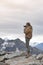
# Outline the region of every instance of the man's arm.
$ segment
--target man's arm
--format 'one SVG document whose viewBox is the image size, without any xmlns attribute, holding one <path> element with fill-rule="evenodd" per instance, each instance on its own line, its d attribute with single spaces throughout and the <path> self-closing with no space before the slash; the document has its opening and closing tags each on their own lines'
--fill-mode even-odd
<svg viewBox="0 0 43 65">
<path fill-rule="evenodd" d="M 28 26 L 28 27 L 24 29 L 24 33 L 27 34 L 31 32 L 32 32 L 32 26 Z"/>
</svg>

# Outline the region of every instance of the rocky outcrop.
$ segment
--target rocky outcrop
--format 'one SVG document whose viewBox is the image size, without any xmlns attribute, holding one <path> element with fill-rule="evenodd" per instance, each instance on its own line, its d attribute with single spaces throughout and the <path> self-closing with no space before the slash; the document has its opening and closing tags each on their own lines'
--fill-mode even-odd
<svg viewBox="0 0 43 65">
<path fill-rule="evenodd" d="M 0 58 L 0 62 L 6 62 L 4 61 L 12 58 L 14 58 L 19 57 L 25 55 L 24 52 L 13 52 L 11 53 L 6 53 L 5 55 L 1 55 Z"/>
<path fill-rule="evenodd" d="M 37 54 L 39 55 L 34 54 L 32 55 L 28 58 L 25 57 L 25 53 L 27 52 L 19 52 L 21 53 L 17 52 L 13 53 L 15 52 L 11 53 L 6 53 L 5 55 L 1 56 L 0 57 L 0 62 L 4 62 L 5 64 L 14 65 L 43 65 L 43 54 Z M 4 65 L 4 64 L 3 63 L 3 65 Z"/>
<path fill-rule="evenodd" d="M 5 52 L 5 51 L 0 51 L 0 65 L 8 65 L 9 64 L 9 65 L 43 65 L 43 54 L 42 51 L 40 51 L 40 50 L 34 47 L 32 47 L 30 46 L 30 53 L 31 53 L 31 56 L 29 58 L 26 58 L 25 55 L 26 55 L 26 48 L 24 42 L 18 39 L 15 40 L 8 40 L 7 42 L 10 44 L 5 45 L 6 50 L 8 50 L 8 51 Z M 10 51 L 9 50 L 13 50 L 12 52 Z M 15 52 L 14 50 L 16 50 Z M 11 44 L 13 44 L 11 45 Z M 9 49 L 9 48 L 11 48 Z M 4 44 L 3 44 L 4 45 Z M 8 45 L 8 46 L 7 46 Z M 13 49 L 14 49 L 14 50 Z M 18 51 L 19 50 L 19 51 Z"/>
<path fill-rule="evenodd" d="M 25 56 L 13 58 L 5 61 L 5 63 L 9 63 L 11 65 L 42 65 L 43 64 L 41 60 L 41 63 L 38 59 L 37 61 L 34 54 L 33 56 L 28 57 L 30 58 L 25 58 Z"/>
<path fill-rule="evenodd" d="M 43 54 L 38 54 L 36 58 L 38 60 L 42 60 L 43 58 Z"/>
</svg>

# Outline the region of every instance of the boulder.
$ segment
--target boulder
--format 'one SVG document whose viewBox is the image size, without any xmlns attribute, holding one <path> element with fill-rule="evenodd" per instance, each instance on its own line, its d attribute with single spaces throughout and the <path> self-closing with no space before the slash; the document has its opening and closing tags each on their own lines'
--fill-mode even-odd
<svg viewBox="0 0 43 65">
<path fill-rule="evenodd" d="M 9 59 L 3 56 L 0 56 L 0 62 L 6 62 L 4 61 Z"/>
<path fill-rule="evenodd" d="M 0 62 L 4 60 L 4 56 L 0 56 Z"/>
<path fill-rule="evenodd" d="M 38 60 L 42 60 L 43 56 L 43 54 L 38 54 L 36 58 Z"/>
<path fill-rule="evenodd" d="M 2 56 L 6 54 L 5 51 L 0 51 L 0 56 Z"/>
</svg>

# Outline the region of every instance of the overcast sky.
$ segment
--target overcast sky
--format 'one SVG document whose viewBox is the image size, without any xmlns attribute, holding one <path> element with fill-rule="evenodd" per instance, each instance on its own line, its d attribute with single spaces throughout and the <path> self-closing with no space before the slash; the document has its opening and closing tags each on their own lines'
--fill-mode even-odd
<svg viewBox="0 0 43 65">
<path fill-rule="evenodd" d="M 1 34 L 0 35 L 3 34 L 1 35 L 5 34 L 9 34 L 7 35 L 12 34 L 21 34 L 22 36 L 23 32 L 23 26 L 27 23 L 25 22 L 30 22 L 33 27 L 33 36 L 38 35 L 42 36 L 43 34 L 43 0 L 0 0 L 0 32 Z"/>
</svg>

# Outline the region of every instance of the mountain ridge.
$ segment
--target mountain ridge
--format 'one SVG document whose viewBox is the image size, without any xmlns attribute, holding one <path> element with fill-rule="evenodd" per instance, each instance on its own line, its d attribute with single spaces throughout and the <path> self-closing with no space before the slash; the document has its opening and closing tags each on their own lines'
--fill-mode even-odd
<svg viewBox="0 0 43 65">
<path fill-rule="evenodd" d="M 13 52 L 18 50 L 19 51 L 26 51 L 26 44 L 18 38 L 16 39 L 12 40 L 14 39 L 10 40 L 9 39 L 7 40 L 3 43 L 2 44 L 0 49 L 3 51 L 10 52 L 12 52 L 13 50 Z M 35 47 L 31 47 L 30 45 L 30 52 L 33 54 L 38 54 L 43 52 Z"/>
<path fill-rule="evenodd" d="M 39 43 L 41 44 L 37 44 L 35 47 L 43 51 L 43 43 Z"/>
</svg>

